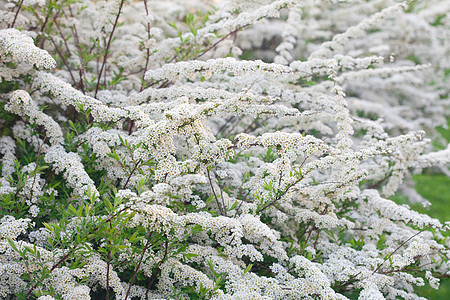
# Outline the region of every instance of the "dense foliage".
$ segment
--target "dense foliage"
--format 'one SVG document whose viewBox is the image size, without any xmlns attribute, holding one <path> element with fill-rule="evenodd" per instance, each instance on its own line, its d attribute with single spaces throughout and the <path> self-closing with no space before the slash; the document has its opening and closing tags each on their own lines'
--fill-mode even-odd
<svg viewBox="0 0 450 300">
<path fill-rule="evenodd" d="M 426 168 L 449 174 L 450 148 L 433 128 L 445 125 L 449 114 L 450 58 L 450 2 L 443 0 L 400 2 L 394 0 L 350 1 L 284 0 L 174 1 L 6 0 L 0 2 L 0 299 L 422 299 L 415 293 L 415 286 L 439 287 L 439 278 L 450 276 L 448 225 L 389 199 L 397 192 L 415 204 L 430 205 L 413 188 L 412 174 Z M 431 139 L 445 146 L 433 152 Z"/>
</svg>

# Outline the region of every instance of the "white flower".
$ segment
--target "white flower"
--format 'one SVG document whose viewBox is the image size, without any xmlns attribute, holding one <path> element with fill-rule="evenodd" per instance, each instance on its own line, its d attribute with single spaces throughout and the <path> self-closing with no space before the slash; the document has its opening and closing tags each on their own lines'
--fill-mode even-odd
<svg viewBox="0 0 450 300">
<path fill-rule="evenodd" d="M 11 56 L 13 61 L 19 62 L 23 61 L 40 68 L 50 69 L 56 66 L 55 60 L 49 55 L 47 51 L 37 48 L 34 44 L 32 38 L 22 33 L 15 29 L 12 28 L 8 29 L 4 29 L 0 30 L 0 58 L 3 60 Z"/>
</svg>

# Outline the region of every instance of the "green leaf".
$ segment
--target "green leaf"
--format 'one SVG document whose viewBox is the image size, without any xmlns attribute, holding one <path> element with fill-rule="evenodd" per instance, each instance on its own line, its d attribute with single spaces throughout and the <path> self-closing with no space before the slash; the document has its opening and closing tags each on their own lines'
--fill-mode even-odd
<svg viewBox="0 0 450 300">
<path fill-rule="evenodd" d="M 250 271 L 253 266 L 253 264 L 249 264 L 245 269 L 244 271 L 244 275 Z"/>
<path fill-rule="evenodd" d="M 19 252 L 18 248 L 16 247 L 15 243 L 11 238 L 7 237 L 7 240 L 10 245 L 14 251 Z"/>
</svg>

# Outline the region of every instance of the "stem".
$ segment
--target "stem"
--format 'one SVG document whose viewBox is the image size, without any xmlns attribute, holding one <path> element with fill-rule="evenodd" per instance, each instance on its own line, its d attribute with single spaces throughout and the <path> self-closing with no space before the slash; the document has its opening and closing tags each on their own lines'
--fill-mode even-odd
<svg viewBox="0 0 450 300">
<path fill-rule="evenodd" d="M 141 158 L 136 164 L 135 162 L 135 164 L 127 179 L 127 180 L 123 188 L 124 189 L 126 188 L 128 184 L 131 177 L 135 171 L 138 167 L 142 160 Z"/>
<path fill-rule="evenodd" d="M 222 187 L 218 184 L 220 191 L 222 206 L 224 210 L 225 216 L 227 216 L 227 209 L 228 209 L 225 204 L 223 193 L 223 191 Z"/>
<path fill-rule="evenodd" d="M 81 59 L 82 65 L 78 70 L 79 71 L 80 81 L 78 85 L 83 93 L 84 94 L 85 94 L 84 83 L 84 78 L 83 67 L 84 69 L 83 63 L 85 62 L 81 47 L 79 46 L 81 45 L 75 23 L 71 27 L 75 41 L 75 45 L 78 51 L 78 55 Z M 74 15 L 72 11 L 71 6 L 69 6 L 70 17 L 74 18 Z"/>
<path fill-rule="evenodd" d="M 200 54 L 193 59 L 195 60 L 201 57 L 212 49 L 214 48 L 220 43 L 233 34 L 237 33 L 240 30 L 248 26 L 250 24 L 248 24 L 234 30 L 230 32 L 208 48 Z"/>
<path fill-rule="evenodd" d="M 30 195 L 30 199 L 32 199 L 34 187 L 36 182 L 37 170 L 39 166 L 39 160 L 40 156 L 42 153 L 42 148 L 45 142 L 45 140 L 47 136 L 45 136 L 42 142 L 42 143 L 39 148 L 36 159 L 36 163 L 35 172 L 31 189 L 29 190 L 31 191 Z"/>
<path fill-rule="evenodd" d="M 280 200 L 289 190 L 292 187 L 302 180 L 305 177 L 303 176 L 301 177 L 289 185 L 285 190 L 285 191 L 280 194 L 272 201 L 271 201 L 264 206 L 255 213 L 260 213 L 264 211 L 264 210 L 268 208 Z"/>
<path fill-rule="evenodd" d="M 140 267 L 144 257 L 145 252 L 146 252 L 150 245 L 150 239 L 153 233 L 153 231 L 151 231 L 149 236 L 143 250 L 139 261 L 137 267 L 136 267 L 128 288 L 125 298 L 125 300 L 127 300 L 128 297 L 133 283 Z"/>
<path fill-rule="evenodd" d="M 426 228 L 424 228 L 409 238 L 399 245 L 393 252 L 388 255 L 380 265 L 373 271 L 372 275 L 376 273 L 387 260 L 403 246 L 409 241 L 415 237 L 416 236 L 423 232 L 424 230 L 428 228 L 427 226 Z"/>
<path fill-rule="evenodd" d="M 223 211 L 223 210 L 220 203 L 217 195 L 213 186 L 209 170 L 208 166 L 207 169 L 207 174 L 209 182 L 211 188 L 217 204 L 219 211 L 221 215 L 226 215 Z"/>
<path fill-rule="evenodd" d="M 110 265 L 111 253 L 108 248 L 107 265 L 106 282 L 106 300 L 109 300 L 109 275 Z"/>
<path fill-rule="evenodd" d="M 309 227 L 313 222 L 311 219 L 308 223 L 307 225 L 306 223 L 305 229 L 302 234 L 298 237 L 298 241 L 300 241 L 306 233 L 307 232 Z"/>
<path fill-rule="evenodd" d="M 148 299 L 148 294 L 151 287 L 152 287 L 155 280 L 160 271 L 160 267 L 162 263 L 166 258 L 168 253 L 168 242 L 166 239 L 165 244 L 165 252 L 163 257 L 156 267 L 156 271 L 153 274 L 148 285 L 146 290 L 145 299 Z"/>
<path fill-rule="evenodd" d="M 49 271 L 48 274 L 49 274 L 55 269 L 62 263 L 74 252 L 76 248 L 73 248 L 64 256 L 55 264 L 52 267 Z M 43 277 L 31 287 L 27 293 L 27 296 L 31 296 L 30 295 L 35 288 L 41 283 L 44 278 L 45 277 Z"/>
<path fill-rule="evenodd" d="M 97 94 L 99 89 L 101 78 L 103 71 L 106 65 L 108 54 L 111 44 L 114 33 L 117 26 L 118 20 L 120 16 L 121 12 L 124 2 L 124 0 L 120 2 L 119 10 L 116 16 L 111 33 L 108 40 L 105 51 L 105 53 L 101 67 L 101 68 L 98 75 L 96 87 L 94 96 L 95 98 Z"/>
<path fill-rule="evenodd" d="M 72 54 L 69 47 L 67 43 L 67 39 L 65 37 L 57 20 L 56 16 L 55 15 L 54 20 L 55 24 L 59 31 L 59 34 L 64 42 L 64 44 L 69 56 L 73 55 Z"/>
<path fill-rule="evenodd" d="M 309 232 L 307 237 L 305 241 L 305 246 L 306 246 L 308 242 L 310 237 L 311 237 L 312 233 L 316 228 L 316 226 L 314 225 Z"/>
<path fill-rule="evenodd" d="M 74 76 L 72 72 L 68 63 L 64 57 L 63 53 L 61 51 L 52 37 L 50 35 L 50 39 L 55 48 L 55 49 L 62 60 L 67 69 L 74 84 L 76 84 L 76 81 Z"/>
<path fill-rule="evenodd" d="M 320 233 L 320 230 L 318 230 L 317 233 L 314 244 L 313 248 L 314 246 L 314 249 L 317 249 L 317 244 Z"/>
<path fill-rule="evenodd" d="M 343 287 L 348 284 L 356 277 L 360 274 L 361 274 L 361 271 L 359 271 L 359 272 L 353 275 L 346 281 L 338 285 L 334 288 L 337 291 L 339 291 L 340 288 Z"/>
<path fill-rule="evenodd" d="M 142 91 L 144 87 L 144 80 L 145 74 L 148 68 L 150 53 L 150 49 L 147 49 L 146 54 L 146 61 L 142 77 L 140 91 Z M 151 37 L 150 30 L 151 32 L 151 27 L 150 23 L 147 23 L 147 38 L 150 39 Z M 147 17 L 149 14 L 148 6 L 147 4 L 147 0 L 144 0 L 144 3 L 146 14 Z"/>
<path fill-rule="evenodd" d="M 14 18 L 12 22 L 8 27 L 9 28 L 13 28 L 17 19 L 19 13 L 21 9 L 23 2 L 23 0 L 21 0 L 18 5 L 18 8 L 15 14 Z"/>
<path fill-rule="evenodd" d="M 54 7 L 51 7 L 48 12 L 45 18 L 44 23 L 43 23 L 40 31 L 43 32 L 51 16 L 51 15 L 53 8 Z M 41 48 L 43 49 L 44 48 L 45 38 L 45 36 L 42 40 L 40 47 Z M 55 18 L 59 15 L 59 11 L 56 15 L 55 13 Z M 51 0 L 50 0 L 49 4 L 51 4 Z"/>
</svg>

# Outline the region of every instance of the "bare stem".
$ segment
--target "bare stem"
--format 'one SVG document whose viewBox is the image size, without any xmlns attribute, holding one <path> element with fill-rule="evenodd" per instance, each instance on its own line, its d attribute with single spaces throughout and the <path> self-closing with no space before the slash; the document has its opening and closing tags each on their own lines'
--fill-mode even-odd
<svg viewBox="0 0 450 300">
<path fill-rule="evenodd" d="M 58 54 L 62 60 L 67 69 L 74 84 L 76 84 L 76 81 L 71 69 L 63 54 L 52 37 L 50 37 L 50 39 L 54 46 Z"/>
<path fill-rule="evenodd" d="M 230 36 L 236 33 L 247 26 L 249 25 L 245 25 L 243 26 L 238 28 L 230 32 L 223 37 L 218 41 L 209 47 L 201 53 L 196 57 L 195 56 L 194 60 L 199 58 L 201 57 L 214 48 L 220 43 L 226 39 Z"/>
<path fill-rule="evenodd" d="M 377 268 L 373 271 L 372 275 L 376 273 L 390 257 L 394 254 L 403 246 L 409 241 L 414 238 L 414 237 L 418 235 L 428 228 L 429 227 L 425 228 L 424 228 L 415 234 L 413 235 L 402 243 L 391 253 L 387 256 L 381 264 L 379 264 Z"/>
<path fill-rule="evenodd" d="M 166 239 L 165 244 L 165 252 L 163 257 L 158 264 L 156 268 L 156 270 L 153 274 L 148 285 L 146 290 L 145 299 L 148 299 L 148 294 L 151 287 L 153 286 L 154 282 L 160 271 L 160 267 L 167 257 L 168 253 L 168 242 Z"/>
<path fill-rule="evenodd" d="M 133 283 L 140 267 L 144 257 L 145 253 L 150 246 L 150 239 L 153 233 L 153 231 L 150 233 L 141 255 L 140 259 L 137 266 L 136 267 L 133 275 L 129 285 L 127 291 L 125 298 L 125 300 L 127 300 L 128 297 Z"/>
<path fill-rule="evenodd" d="M 211 188 L 217 204 L 219 211 L 221 215 L 226 215 L 226 212 L 224 212 L 214 188 L 213 185 L 210 174 L 209 169 L 207 166 L 207 174 L 209 182 Z"/>
<path fill-rule="evenodd" d="M 23 0 L 21 0 L 18 5 L 18 8 L 15 14 L 14 18 L 12 22 L 8 27 L 9 28 L 13 28 L 17 19 L 19 13 L 21 9 L 23 2 Z"/>
<path fill-rule="evenodd" d="M 109 300 L 109 277 L 110 267 L 111 253 L 109 249 L 108 248 L 107 264 L 106 281 L 106 300 Z"/>
<path fill-rule="evenodd" d="M 118 12 L 115 19 L 112 30 L 105 48 L 105 53 L 101 67 L 101 68 L 98 75 L 96 87 L 94 97 L 96 97 L 100 86 L 100 83 L 103 71 L 105 69 L 109 50 L 110 48 L 114 33 L 117 26 L 118 22 L 121 12 L 124 2 L 124 0 L 122 0 L 120 3 Z"/>
<path fill-rule="evenodd" d="M 55 263 L 49 271 L 48 274 L 49 274 L 54 270 L 62 263 L 75 251 L 76 247 L 74 247 L 56 263 Z M 27 295 L 27 296 L 31 296 L 30 295 L 35 288 L 41 283 L 44 278 L 42 278 L 37 282 L 28 290 Z"/>
</svg>

